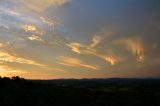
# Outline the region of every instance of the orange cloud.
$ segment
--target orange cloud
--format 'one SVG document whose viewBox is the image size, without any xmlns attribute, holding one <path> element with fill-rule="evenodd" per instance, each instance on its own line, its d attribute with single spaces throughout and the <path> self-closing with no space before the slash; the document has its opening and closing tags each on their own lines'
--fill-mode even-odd
<svg viewBox="0 0 160 106">
<path fill-rule="evenodd" d="M 81 49 L 86 47 L 84 46 L 83 45 L 79 43 L 74 42 L 72 43 L 66 44 L 67 46 L 71 48 L 72 51 L 78 53 L 82 53 L 83 51 Z"/>
<path fill-rule="evenodd" d="M 62 56 L 60 58 L 60 63 L 58 64 L 67 65 L 65 66 L 70 66 L 75 67 L 73 66 L 78 66 L 90 69 L 99 70 L 99 67 L 97 66 L 95 66 L 84 63 L 80 60 L 75 58 Z"/>
<path fill-rule="evenodd" d="M 23 64 L 27 64 L 41 66 L 45 66 L 45 65 L 35 62 L 35 61 L 23 58 L 11 55 L 9 53 L 1 52 L 0 53 L 0 61 L 3 62 L 10 62 L 10 63 L 14 62 Z"/>
<path fill-rule="evenodd" d="M 114 64 L 118 63 L 118 59 L 113 56 L 100 56 L 112 65 L 116 65 Z"/>
<path fill-rule="evenodd" d="M 142 62 L 143 62 L 145 58 L 144 53 L 144 47 L 141 40 L 140 39 L 140 38 L 135 37 L 133 38 L 129 38 L 123 39 L 116 41 L 116 43 L 125 45 L 127 50 L 131 52 L 132 52 L 132 54 L 136 57 L 137 61 Z"/>
<path fill-rule="evenodd" d="M 3 45 L 4 44 L 0 43 L 0 47 L 3 47 Z"/>
<path fill-rule="evenodd" d="M 21 3 L 22 3 L 28 7 L 29 8 L 35 11 L 36 11 L 40 12 L 45 10 L 51 6 L 60 6 L 70 1 L 68 0 L 38 0 L 38 3 L 37 0 L 16 0 Z"/>
<path fill-rule="evenodd" d="M 0 65 L 0 76 L 10 76 L 10 77 L 24 74 L 27 74 L 29 72 L 18 70 L 13 70 L 10 68 L 6 66 L 2 65 Z"/>
<path fill-rule="evenodd" d="M 95 46 L 101 42 L 102 38 L 99 36 L 94 36 L 92 39 L 92 43 L 88 46 L 86 46 L 82 44 L 75 42 L 67 44 L 66 44 L 71 50 L 72 51 L 79 54 L 89 54 L 100 58 L 106 61 L 107 62 L 109 62 L 112 66 L 119 62 L 119 60 L 115 55 L 111 54 L 103 54 L 98 52 L 95 48 Z"/>
<path fill-rule="evenodd" d="M 109 54 L 111 55 L 108 54 L 102 54 L 97 52 L 99 51 L 93 50 L 89 50 L 85 52 L 88 54 L 90 54 L 100 58 L 106 61 L 107 62 L 109 62 L 112 66 L 119 62 L 119 58 L 114 55 Z"/>
</svg>

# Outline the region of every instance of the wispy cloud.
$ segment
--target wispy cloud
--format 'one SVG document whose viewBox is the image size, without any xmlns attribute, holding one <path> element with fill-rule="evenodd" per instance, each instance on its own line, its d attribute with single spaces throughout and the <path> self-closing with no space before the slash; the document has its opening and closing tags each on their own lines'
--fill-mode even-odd
<svg viewBox="0 0 160 106">
<path fill-rule="evenodd" d="M 102 58 L 106 61 L 110 63 L 112 66 L 119 62 L 119 59 L 114 56 L 110 55 L 106 56 L 108 55 L 105 56 L 101 55 L 97 55 Z"/>
<path fill-rule="evenodd" d="M 44 41 L 41 37 L 34 35 L 31 36 L 27 38 L 32 41 L 36 40 L 34 41 L 44 42 Z"/>
<path fill-rule="evenodd" d="M 28 72 L 20 70 L 15 70 L 14 68 L 14 70 L 4 65 L 0 65 L 0 76 L 11 76 L 9 77 L 20 75 L 20 76 L 26 74 L 28 74 Z"/>
<path fill-rule="evenodd" d="M 81 44 L 76 42 L 73 42 L 71 43 L 66 44 L 67 46 L 71 48 L 72 51 L 78 53 L 82 53 L 84 51 L 82 49 L 87 47 Z"/>
<path fill-rule="evenodd" d="M 52 22 L 43 17 L 40 17 L 41 21 L 45 24 L 47 24 L 47 25 L 52 27 L 54 30 L 57 24 L 57 22 L 56 21 Z"/>
<path fill-rule="evenodd" d="M 18 16 L 22 15 L 18 12 L 14 11 L 13 10 L 0 7 L 0 14 L 3 14 L 4 13 L 8 15 Z"/>
<path fill-rule="evenodd" d="M 137 37 L 132 37 L 134 38 L 127 38 L 121 39 L 116 41 L 115 43 L 124 45 L 128 51 L 130 51 L 136 58 L 138 62 L 143 62 L 145 58 L 144 49 L 143 43 L 142 43 L 141 39 Z"/>
<path fill-rule="evenodd" d="M 126 1 L 115 7 L 116 2 L 111 2 L 108 0 L 103 0 L 103 2 L 97 0 L 29 0 L 0 0 L 0 71 L 5 70 L 9 72 L 2 72 L 10 74 L 12 73 L 21 73 L 21 71 L 29 72 L 24 76 L 43 76 L 44 74 L 47 76 L 56 76 L 58 74 L 61 76 L 66 76 L 59 73 L 61 73 L 70 71 L 74 73 L 66 73 L 71 75 L 79 77 L 75 71 L 80 71 L 80 69 L 93 70 L 102 70 L 100 71 L 95 71 L 88 73 L 87 77 L 91 77 L 91 74 L 98 75 L 100 72 L 105 78 L 108 72 L 112 73 L 117 76 L 124 73 L 116 72 L 120 70 L 124 70 L 126 75 L 131 72 L 131 69 L 135 70 L 140 65 L 142 69 L 145 67 L 149 70 L 158 70 L 160 62 L 159 56 L 160 52 L 159 36 L 159 10 L 156 8 L 159 2 L 151 1 L 148 0 L 145 4 L 141 2 L 132 0 L 136 5 L 133 6 L 130 1 Z M 143 10 L 137 13 L 137 8 Z M 136 12 L 136 19 L 133 19 Z M 83 18 L 79 17 L 83 14 Z M 60 56 L 59 60 L 56 59 Z M 110 70 L 116 70 L 114 71 L 108 71 Z"/>
<path fill-rule="evenodd" d="M 5 1 L 0 1 L 0 25 L 0 31 L 1 31 L 0 35 L 1 39 L 5 33 L 6 39 L 7 37 L 6 42 L 11 42 L 18 43 L 19 41 L 19 39 L 23 39 L 22 45 L 28 45 L 26 44 L 28 40 L 28 39 L 34 41 L 41 41 L 41 45 L 43 40 L 43 44 L 50 45 L 60 45 L 60 44 L 62 40 L 60 36 L 56 33 L 56 28 L 58 23 L 57 20 L 53 20 L 56 18 L 52 17 L 51 19 L 42 13 L 40 15 L 40 13 L 36 11 L 32 11 L 32 8 L 28 7 L 28 5 L 31 5 L 36 8 L 43 8 L 44 5 L 48 4 L 48 6 L 46 8 L 51 5 L 58 6 L 62 5 L 64 3 L 68 2 L 68 0 L 40 0 L 38 3 L 37 0 L 8 0 L 6 4 L 10 6 L 6 6 L 5 7 L 6 3 Z"/>
<path fill-rule="evenodd" d="M 3 62 L 8 62 L 13 63 L 14 62 L 23 64 L 27 64 L 39 66 L 46 66 L 42 64 L 41 64 L 29 59 L 27 59 L 20 57 L 12 55 L 8 53 L 2 52 L 0 52 L 0 61 Z"/>
<path fill-rule="evenodd" d="M 97 66 L 91 65 L 85 63 L 79 59 L 71 57 L 61 56 L 59 61 L 61 61 L 58 63 L 66 66 L 76 67 L 76 66 L 90 69 L 96 70 L 100 70 L 101 69 Z"/>
<path fill-rule="evenodd" d="M 88 50 L 84 53 L 88 54 L 98 57 L 104 60 L 108 63 L 110 63 L 111 66 L 112 64 L 112 66 L 119 62 L 120 58 L 119 58 L 113 54 L 104 54 L 100 53 L 96 50 L 92 49 L 93 50 Z"/>
<path fill-rule="evenodd" d="M 86 45 L 81 44 L 76 42 L 72 42 L 68 44 L 66 44 L 71 50 L 72 51 L 79 54 L 87 54 L 95 56 L 100 58 L 106 61 L 106 62 L 111 64 L 112 66 L 119 62 L 119 58 L 118 58 L 113 54 L 103 54 L 96 50 L 95 46 L 99 44 L 100 42 L 101 44 L 102 38 L 99 36 L 94 36 L 92 39 L 92 43 L 89 45 L 88 46 Z"/>
<path fill-rule="evenodd" d="M 45 10 L 51 6 L 60 6 L 70 1 L 71 0 L 39 0 L 37 3 L 37 0 L 17 0 L 17 1 L 22 3 L 28 7 L 29 8 L 34 9 L 32 10 L 40 12 Z"/>
<path fill-rule="evenodd" d="M 100 43 L 102 39 L 101 37 L 96 35 L 96 37 L 95 35 L 92 39 L 92 42 L 90 46 L 90 48 L 93 48 L 94 47 Z"/>
</svg>

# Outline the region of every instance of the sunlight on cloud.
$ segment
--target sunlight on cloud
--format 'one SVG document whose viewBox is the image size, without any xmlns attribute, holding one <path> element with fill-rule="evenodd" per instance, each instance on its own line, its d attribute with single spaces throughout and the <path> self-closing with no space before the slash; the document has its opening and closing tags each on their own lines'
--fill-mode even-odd
<svg viewBox="0 0 160 106">
<path fill-rule="evenodd" d="M 104 59 L 112 65 L 112 66 L 116 64 L 117 62 L 118 64 L 118 59 L 112 56 L 99 56 Z"/>
<path fill-rule="evenodd" d="M 92 39 L 92 43 L 91 44 L 87 46 L 88 45 L 84 45 L 76 42 L 73 42 L 66 44 L 69 48 L 71 48 L 72 51 L 80 54 L 80 53 L 84 53 L 87 49 L 87 51 L 94 48 L 94 47 L 100 43 L 102 38 L 99 36 L 94 36 Z"/>
<path fill-rule="evenodd" d="M 1 65 L 0 68 L 0 72 L 8 71 L 10 69 L 8 67 Z"/>
<path fill-rule="evenodd" d="M 102 54 L 100 53 L 96 50 L 89 50 L 84 53 L 89 54 L 100 58 L 104 60 L 109 63 L 110 63 L 110 65 L 114 66 L 115 64 L 119 62 L 120 59 L 116 56 L 112 54 L 113 55 L 109 54 Z"/>
<path fill-rule="evenodd" d="M 90 69 L 99 70 L 99 67 L 90 65 L 85 63 L 78 59 L 70 57 L 62 56 L 60 58 L 60 63 L 58 64 L 67 65 L 65 66 L 70 66 L 75 67 L 73 66 L 78 66 Z"/>
<path fill-rule="evenodd" d="M 3 47 L 3 45 L 4 44 L 0 43 L 0 47 Z"/>
<path fill-rule="evenodd" d="M 142 42 L 139 38 L 135 37 L 133 38 L 127 38 L 116 41 L 116 43 L 120 44 L 118 43 L 125 45 L 127 50 L 131 52 L 132 52 L 132 53 L 136 58 L 138 62 L 143 62 L 145 58 L 144 53 L 144 48 Z"/>
<path fill-rule="evenodd" d="M 22 27 L 26 32 L 31 31 L 36 31 L 37 30 L 36 26 L 32 25 L 25 25 Z"/>
<path fill-rule="evenodd" d="M 101 42 L 102 38 L 99 36 L 94 36 L 92 39 L 92 44 L 90 46 L 92 49 L 94 47 Z"/>
<path fill-rule="evenodd" d="M 36 11 L 40 12 L 45 10 L 51 6 L 60 6 L 70 1 L 68 0 L 37 0 L 39 1 L 35 0 L 19 0 L 17 1 L 22 3 L 28 7 L 34 10 L 35 11 Z"/>
<path fill-rule="evenodd" d="M 113 55 L 109 54 L 105 54 L 99 53 L 100 52 L 96 50 L 95 46 L 99 44 L 100 43 L 102 38 L 99 36 L 94 36 L 92 39 L 92 43 L 88 46 L 86 46 L 82 44 L 76 42 L 72 42 L 68 44 L 66 44 L 71 50 L 73 52 L 80 54 L 87 54 L 95 56 L 100 58 L 106 61 L 107 62 L 109 62 L 112 66 L 119 62 L 119 59 L 115 56 L 112 54 Z"/>
<path fill-rule="evenodd" d="M 71 42 L 73 43 L 65 44 L 69 47 L 70 47 L 72 51 L 78 53 L 82 53 L 82 52 L 81 48 L 86 47 L 81 44 L 76 42 Z"/>
<path fill-rule="evenodd" d="M 27 74 L 29 72 L 18 70 L 14 70 L 6 66 L 0 65 L 0 76 L 11 76 L 9 77 L 20 75 Z"/>
<path fill-rule="evenodd" d="M 13 63 L 14 62 L 23 64 L 27 64 L 41 66 L 45 66 L 45 65 L 35 62 L 35 61 L 23 58 L 14 56 L 4 52 L 0 52 L 0 61 L 4 62 L 8 62 Z"/>
<path fill-rule="evenodd" d="M 14 13 L 8 15 L 8 12 L 7 14 L 4 10 L 2 13 L 4 14 L 1 15 L 0 13 L 1 19 L 0 17 L 0 22 L 1 32 L 3 27 L 3 32 L 5 32 L 8 36 L 11 35 L 10 36 L 14 34 L 15 33 L 16 33 L 21 30 L 24 30 L 26 32 L 35 32 L 37 29 L 35 25 L 33 24 L 38 24 L 38 22 L 35 18 L 30 16 L 25 16 L 23 13 L 21 16 L 17 15 L 12 14 Z M 10 34 L 8 34 L 9 32 Z"/>
<path fill-rule="evenodd" d="M 30 39 L 28 40 L 35 41 L 33 40 L 43 42 L 43 39 L 38 36 L 34 35 L 31 36 L 27 38 Z"/>
<path fill-rule="evenodd" d="M 40 63 L 43 61 L 43 54 L 35 56 L 37 50 L 38 51 L 39 51 L 47 54 L 48 50 L 49 49 L 41 48 L 42 43 L 47 48 L 49 46 L 54 48 L 53 45 L 57 45 L 56 46 L 62 42 L 61 36 L 60 38 L 57 33 L 56 35 L 55 28 L 58 22 L 53 19 L 55 17 L 49 18 L 50 17 L 44 15 L 44 13 L 39 14 L 40 10 L 41 12 L 54 4 L 54 6 L 59 6 L 63 4 L 65 0 L 47 0 L 39 0 L 41 1 L 33 0 L 21 0 L 8 0 L 7 2 L 3 1 L 0 1 L 0 42 L 4 42 L 0 44 L 0 65 L 6 65 L 6 67 L 0 68 L 3 70 L 7 70 L 7 66 L 9 63 L 11 66 L 8 73 L 12 71 L 14 73 L 19 66 L 24 65 L 24 71 L 28 65 L 33 65 L 32 68 L 45 70 L 46 71 L 64 71 L 63 69 L 50 66 L 47 66 L 51 63 L 45 63 L 46 65 Z M 33 43 L 29 41 L 35 41 L 42 42 L 40 43 Z M 23 55 L 27 57 L 33 57 L 33 59 L 24 58 Z M 4 47 L 5 42 L 9 42 L 9 45 L 5 46 Z M 38 48 L 40 49 L 36 48 L 33 51 L 33 47 L 40 47 Z M 48 3 L 48 6 L 45 6 L 45 3 Z M 14 67 L 13 66 L 14 64 L 19 65 Z M 25 71 L 29 71 L 31 70 L 27 70 Z M 45 59 L 48 60 L 50 59 Z"/>
<path fill-rule="evenodd" d="M 111 72 L 118 75 L 117 71 L 122 70 L 128 73 L 140 66 L 149 68 L 156 66 L 158 71 L 160 62 L 159 55 L 160 50 L 159 37 L 159 29 L 158 25 L 159 13 L 154 8 L 150 9 L 152 6 L 144 4 L 142 11 L 144 14 L 137 15 L 136 19 L 131 19 L 134 17 L 128 17 L 130 13 L 135 13 L 134 8 L 138 6 L 132 7 L 128 9 L 127 2 L 122 3 L 124 6 L 117 7 L 108 0 L 98 3 L 97 0 L 88 0 L 90 1 L 80 0 L 0 0 L 0 71 L 4 70 L 8 70 L 8 72 L 4 71 L 3 73 L 9 74 L 14 73 L 21 73 L 21 69 L 23 71 L 29 72 L 29 76 L 35 76 L 34 71 L 42 75 L 46 72 L 46 76 L 49 74 L 57 74 L 65 72 L 69 74 L 75 74 L 73 73 L 68 73 L 73 71 L 87 70 L 101 70 L 106 74 L 108 70 L 116 70 Z M 154 10 L 153 15 L 147 13 Z M 96 75 L 102 71 L 97 71 Z M 89 78 L 91 75 L 87 74 Z"/>
<path fill-rule="evenodd" d="M 25 43 L 26 43 L 27 39 L 34 41 L 43 41 L 43 45 L 44 43 L 47 45 L 57 45 L 61 43 L 61 37 L 60 37 L 56 34 L 55 27 L 56 27 L 58 23 L 55 19 L 54 21 L 54 17 L 50 18 L 42 13 L 43 14 L 40 14 L 36 11 L 32 11 L 29 7 L 24 6 L 28 4 L 31 4 L 38 3 L 38 4 L 42 2 L 41 1 L 33 0 L 33 3 L 32 2 L 32 0 L 16 0 L 11 1 L 9 0 L 9 2 L 7 2 L 10 7 L 3 5 L 4 3 L 5 5 L 5 1 L 0 1 L 0 17 L 1 15 L 0 22 L 0 27 L 1 27 L 0 31 L 4 31 L 2 32 L 9 38 L 5 40 L 12 42 L 14 38 L 18 40 L 14 41 L 16 43 L 18 42 L 20 38 L 24 40 Z M 42 0 L 43 4 L 51 2 L 53 2 L 60 5 L 60 0 L 58 1 L 50 1 Z M 39 8 L 41 6 L 36 5 L 34 6 Z M 18 4 L 19 8 L 13 7 L 16 6 L 17 6 Z M 24 5 L 20 4 L 23 2 L 24 4 Z M 27 45 L 27 44 L 22 43 L 24 44 L 22 45 Z M 62 4 L 64 3 L 66 2 L 62 2 Z M 16 4 L 12 6 L 12 4 Z M 44 37 L 40 37 L 43 36 L 44 34 Z M 0 37 L 4 37 L 2 36 L 0 36 Z M 26 4 L 24 3 L 27 2 Z M 51 20 L 53 21 L 50 21 Z"/>
</svg>

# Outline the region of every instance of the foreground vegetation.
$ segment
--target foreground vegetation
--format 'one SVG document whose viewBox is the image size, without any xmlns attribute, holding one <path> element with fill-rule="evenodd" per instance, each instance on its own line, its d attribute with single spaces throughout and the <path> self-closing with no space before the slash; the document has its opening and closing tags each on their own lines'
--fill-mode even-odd
<svg viewBox="0 0 160 106">
<path fill-rule="evenodd" d="M 22 78 L 18 77 L 6 78 L 8 77 L 1 78 L 0 76 L 0 106 L 55 106 L 122 106 L 160 106 L 160 80 L 158 79 L 88 79 L 76 80 L 72 79 L 64 80 L 46 80 L 48 81 L 40 80 L 26 80 Z"/>
</svg>

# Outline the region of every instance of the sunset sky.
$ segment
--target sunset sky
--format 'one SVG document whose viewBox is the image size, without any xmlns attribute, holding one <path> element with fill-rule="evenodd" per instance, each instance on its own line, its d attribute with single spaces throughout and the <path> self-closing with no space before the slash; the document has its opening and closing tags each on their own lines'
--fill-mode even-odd
<svg viewBox="0 0 160 106">
<path fill-rule="evenodd" d="M 133 78 L 160 77 L 160 0 L 0 0 L 0 76 L 13 76 L 17 75 L 29 79 L 46 79 L 69 78 L 104 78 L 121 77 Z"/>
</svg>

